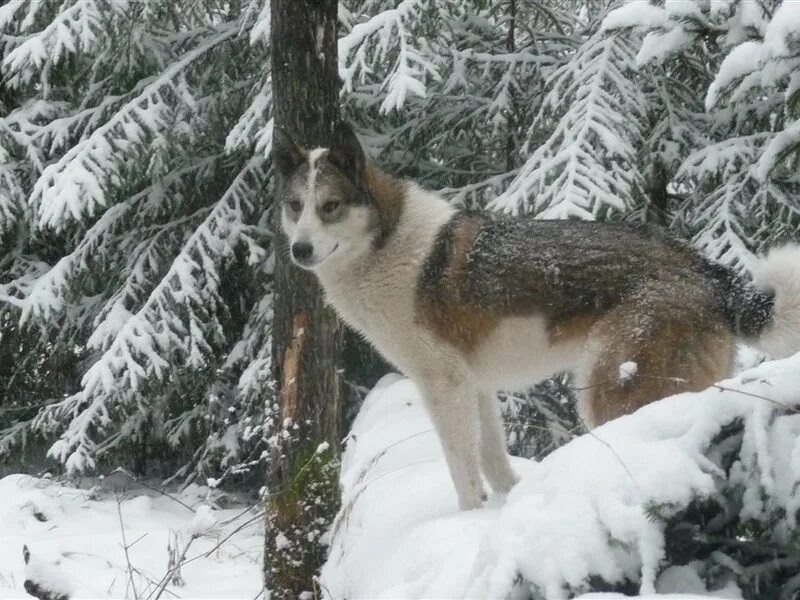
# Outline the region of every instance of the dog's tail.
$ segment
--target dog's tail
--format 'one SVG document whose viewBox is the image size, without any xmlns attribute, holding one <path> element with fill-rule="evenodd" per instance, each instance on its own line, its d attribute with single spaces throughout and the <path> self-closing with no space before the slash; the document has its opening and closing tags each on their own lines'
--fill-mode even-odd
<svg viewBox="0 0 800 600">
<path fill-rule="evenodd" d="M 748 303 L 750 311 L 763 315 L 765 319 L 758 319 L 761 323 L 760 331 L 752 331 L 752 335 L 748 335 L 758 348 L 774 359 L 787 357 L 800 351 L 800 245 L 791 244 L 772 249 L 767 256 L 761 259 L 754 270 L 754 286 L 761 301 L 751 299 Z"/>
</svg>

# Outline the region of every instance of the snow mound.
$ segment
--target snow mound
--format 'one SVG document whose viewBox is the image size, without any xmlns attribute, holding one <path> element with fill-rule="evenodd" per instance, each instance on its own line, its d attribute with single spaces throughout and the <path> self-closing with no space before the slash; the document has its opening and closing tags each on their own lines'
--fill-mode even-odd
<svg viewBox="0 0 800 600">
<path fill-rule="evenodd" d="M 742 510 L 755 514 L 762 509 L 758 486 L 769 487 L 788 514 L 800 508 L 800 496 L 795 482 L 800 480 L 800 414 L 775 416 L 776 403 L 792 406 L 800 404 L 800 354 L 785 360 L 765 363 L 702 393 L 681 394 L 652 404 L 571 441 L 538 463 L 513 459 L 521 480 L 506 498 L 491 497 L 483 509 L 460 513 L 441 449 L 412 381 L 394 375 L 383 379 L 365 401 L 348 441 L 342 468 L 343 504 L 331 532 L 331 552 L 321 574 L 321 587 L 331 598 L 506 598 L 521 586 L 532 586 L 547 599 L 565 598 L 571 591 L 588 591 L 587 579 L 597 576 L 608 582 L 639 581 L 642 595 L 676 590 L 658 578 L 665 552 L 662 525 L 648 515 L 648 506 L 686 507 L 693 498 L 711 495 L 723 472 L 705 453 L 722 427 L 740 419 L 744 423 L 741 461 L 759 465 L 760 479 L 740 473 L 742 485 L 753 487 Z M 737 598 L 737 589 L 716 592 L 725 597 Z M 616 595 L 591 595 L 596 598 L 612 598 Z"/>
<path fill-rule="evenodd" d="M 212 507 L 205 505 L 200 505 L 195 511 L 195 515 L 188 529 L 189 534 L 194 537 L 198 537 L 209 533 L 218 523 Z"/>
<path fill-rule="evenodd" d="M 194 533 L 204 536 L 193 539 L 180 572 L 184 585 L 169 584 L 163 598 L 234 598 L 254 598 L 262 588 L 263 519 L 239 506 L 214 511 L 202 504 L 205 494 L 197 487 L 176 496 L 185 506 L 166 496 L 112 496 L 100 499 L 88 490 L 73 488 L 51 480 L 22 475 L 11 475 L 0 480 L 0 598 L 28 598 L 23 586 L 26 579 L 40 588 L 63 594 L 69 593 L 70 598 L 133 598 L 120 523 L 122 518 L 131 565 L 135 572 L 133 582 L 139 598 L 147 598 L 167 572 L 169 560 L 168 545 L 177 543 L 184 548 Z M 23 545 L 30 550 L 28 565 L 23 561 Z"/>
<path fill-rule="evenodd" d="M 27 591 L 37 591 L 45 594 L 51 598 L 68 598 L 73 592 L 70 580 L 57 563 L 50 562 L 30 553 L 28 546 L 23 547 L 23 556 L 26 563 L 25 572 L 25 583 L 33 589 Z"/>
</svg>

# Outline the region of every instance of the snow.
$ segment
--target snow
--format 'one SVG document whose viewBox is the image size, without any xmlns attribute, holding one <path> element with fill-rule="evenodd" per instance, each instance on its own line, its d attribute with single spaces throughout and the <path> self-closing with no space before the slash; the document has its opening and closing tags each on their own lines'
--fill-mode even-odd
<svg viewBox="0 0 800 600">
<path fill-rule="evenodd" d="M 766 29 L 764 36 L 764 52 L 767 57 L 784 57 L 793 55 L 791 48 L 792 43 L 800 43 L 800 2 L 785 0 L 776 10 Z"/>
<path fill-rule="evenodd" d="M 780 162 L 782 158 L 790 154 L 800 143 L 800 118 L 783 130 L 777 133 L 765 148 L 756 166 L 755 175 L 759 181 L 764 182 L 769 178 L 771 173 Z"/>
<path fill-rule="evenodd" d="M 729 46 L 734 46 L 752 38 L 755 31 L 762 37 L 768 24 L 768 14 L 758 2 L 734 2 L 726 0 L 728 7 L 720 10 L 716 16 L 727 15 L 728 32 L 724 37 L 724 43 Z"/>
<path fill-rule="evenodd" d="M 391 46 L 396 43 L 396 57 L 382 86 L 386 93 L 379 110 L 384 114 L 402 108 L 409 96 L 426 97 L 426 78 L 441 81 L 436 65 L 426 58 L 425 52 L 413 46 L 414 38 L 407 29 L 407 22 L 419 17 L 425 5 L 419 0 L 403 0 L 393 9 L 383 11 L 364 22 L 354 26 L 351 31 L 338 40 L 338 66 L 345 90 L 352 91 L 354 80 L 359 73 L 362 75 L 370 70 L 366 63 L 368 48 L 373 47 L 377 57 L 386 58 L 391 54 Z"/>
<path fill-rule="evenodd" d="M 22 475 L 11 475 L 0 479 L 0 528 L 3 542 L 0 546 L 0 598 L 27 598 L 23 585 L 26 576 L 47 589 L 71 593 L 71 598 L 124 598 L 128 587 L 128 569 L 123 548 L 120 514 L 124 528 L 132 567 L 137 570 L 133 580 L 141 598 L 147 598 L 153 582 L 161 580 L 167 572 L 170 537 L 177 533 L 180 550 L 184 548 L 194 534 L 202 536 L 192 541 L 186 556 L 190 561 L 180 569 L 185 586 L 170 585 L 162 598 L 174 597 L 170 592 L 185 598 L 255 598 L 262 589 L 261 561 L 263 544 L 263 520 L 253 511 L 237 506 L 214 510 L 208 504 L 208 489 L 195 486 L 175 497 L 196 511 L 162 495 L 125 494 L 118 507 L 116 496 L 101 484 L 93 491 L 68 486 L 51 480 Z M 23 544 L 30 549 L 30 561 L 26 568 L 23 560 Z M 223 543 L 224 538 L 240 526 L 244 527 Z"/>
<path fill-rule="evenodd" d="M 744 422 L 742 463 L 759 464 L 758 476 L 736 464 L 730 476 L 747 489 L 742 515 L 757 516 L 765 510 L 760 489 L 770 490 L 773 504 L 791 514 L 800 509 L 800 414 L 774 415 L 774 403 L 800 405 L 800 354 L 786 360 L 763 363 L 705 392 L 679 395 L 657 402 L 575 439 L 538 463 L 518 458 L 512 460 L 522 481 L 505 497 L 493 494 L 482 509 L 460 513 L 440 445 L 413 382 L 396 374 L 384 377 L 367 397 L 348 438 L 341 474 L 343 506 L 328 536 L 331 542 L 329 558 L 321 573 L 320 586 L 328 598 L 418 598 L 509 597 L 528 584 L 536 585 L 548 599 L 582 591 L 587 577 L 597 574 L 608 581 L 639 580 L 644 599 L 742 598 L 739 590 L 731 583 L 719 590 L 706 590 L 694 564 L 661 569 L 664 549 L 661 526 L 644 511 L 648 503 L 684 507 L 693 497 L 713 493 L 719 470 L 703 453 L 722 426 L 740 417 Z M 115 476 L 86 491 L 47 479 L 14 474 L 0 480 L 0 598 L 22 597 L 26 577 L 45 587 L 79 598 L 125 597 L 130 582 L 123 545 L 127 544 L 137 590 L 145 592 L 168 573 L 168 545 L 181 549 L 191 543 L 181 573 L 185 586 L 168 588 L 182 597 L 255 597 L 260 591 L 264 520 L 251 509 L 215 507 L 212 498 L 218 492 L 195 486 L 173 498 L 145 493 L 132 478 Z M 594 593 L 580 596 L 581 600 L 617 599 L 622 595 Z M 760 356 L 743 351 L 739 364 L 755 364 Z M 23 564 L 22 546 L 30 548 L 30 564 Z M 630 360 L 619 367 L 627 373 L 636 368 Z"/>
<path fill-rule="evenodd" d="M 167 359 L 176 352 L 183 354 L 187 363 L 201 369 L 211 348 L 204 334 L 209 328 L 200 325 L 208 318 L 193 312 L 221 302 L 218 291 L 220 278 L 216 271 L 216 262 L 230 253 L 233 245 L 242 237 L 246 237 L 243 215 L 253 180 L 261 174 L 262 157 L 257 156 L 249 160 L 202 222 L 188 238 L 166 273 L 151 292 L 142 306 L 124 322 L 105 350 L 84 374 L 81 380 L 82 389 L 43 409 L 40 419 L 57 419 L 68 411 L 74 417 L 60 438 L 50 447 L 49 455 L 64 463 L 70 474 L 94 467 L 96 444 L 92 438 L 94 426 L 108 418 L 108 403 L 130 402 L 132 396 L 146 380 L 149 384 L 165 376 L 171 364 Z M 177 304 L 192 310 L 186 327 L 173 307 Z M 173 323 L 172 327 L 164 328 L 164 323 Z M 190 336 L 182 335 L 188 329 Z"/>
<path fill-rule="evenodd" d="M 645 65 L 653 61 L 660 62 L 670 55 L 678 52 L 690 46 L 696 38 L 696 36 L 680 27 L 674 27 L 664 32 L 658 31 L 654 31 L 647 34 L 636 57 L 636 65 L 639 66 Z"/>
<path fill-rule="evenodd" d="M 731 83 L 757 69 L 761 43 L 754 41 L 750 41 L 741 44 L 733 49 L 724 59 L 715 78 L 709 87 L 705 101 L 706 109 L 709 110 L 717 104 L 720 95 Z"/>
<path fill-rule="evenodd" d="M 697 566 L 691 563 L 689 565 L 671 566 L 664 570 L 660 575 L 656 591 L 660 594 L 678 593 L 685 594 L 703 594 L 699 597 L 706 598 L 710 596 L 722 598 L 740 598 L 741 594 L 732 583 L 720 590 L 713 592 L 707 592 L 705 585 L 697 570 Z"/>
<path fill-rule="evenodd" d="M 214 513 L 213 508 L 207 505 L 201 505 L 196 508 L 195 515 L 188 529 L 189 533 L 193 536 L 198 537 L 208 533 L 213 528 L 217 525 L 218 521 Z"/>
<path fill-rule="evenodd" d="M 609 13 L 602 22 L 601 29 L 605 31 L 621 28 L 632 27 L 650 28 L 662 26 L 666 18 L 666 13 L 664 9 L 653 5 L 647 0 L 636 0 L 626 3 Z"/>
<path fill-rule="evenodd" d="M 542 219 L 560 219 L 577 218 L 591 220 L 608 213 L 626 213 L 635 203 L 635 198 L 643 186 L 639 171 L 634 166 L 637 159 L 633 143 L 641 134 L 641 118 L 645 112 L 645 99 L 626 74 L 633 63 L 635 48 L 625 36 L 597 34 L 589 39 L 568 62 L 561 66 L 546 82 L 547 92 L 537 121 L 546 122 L 550 112 L 565 106 L 569 107 L 545 142 L 532 152 L 502 193 L 488 203 L 487 208 L 511 214 L 532 213 Z"/>
<path fill-rule="evenodd" d="M 641 600 L 707 600 L 709 596 L 726 597 L 713 594 L 705 594 L 700 596 L 696 595 L 676 594 L 659 594 L 655 595 L 644 595 L 635 597 Z M 632 597 L 620 594 L 610 593 L 592 593 L 577 597 L 576 600 L 619 600 L 628 599 Z"/>
<path fill-rule="evenodd" d="M 743 82 L 733 94 L 733 99 L 738 99 L 747 91 L 756 85 L 759 80 L 763 87 L 771 87 L 784 78 L 792 74 L 795 68 L 792 60 L 786 60 L 794 55 L 792 49 L 800 40 L 800 3 L 787 1 L 782 3 L 777 9 L 767 25 L 760 28 L 763 18 L 755 3 L 743 3 L 743 7 L 748 7 L 740 17 L 740 29 L 763 29 L 763 41 L 747 39 L 748 35 L 738 34 L 733 29 L 729 35 L 728 43 L 736 43 L 741 36 L 742 41 L 735 46 L 724 59 L 714 80 L 707 91 L 706 106 L 708 111 L 719 103 L 720 95 L 741 79 Z M 763 162 L 759 169 L 759 177 L 762 181 L 765 177 Z"/>
<path fill-rule="evenodd" d="M 69 596 L 74 592 L 70 581 L 60 564 L 51 562 L 37 556 L 28 554 L 28 549 L 26 545 L 23 549 L 23 559 L 27 561 L 24 571 L 25 580 L 29 580 L 36 583 L 37 587 L 56 596 Z"/>
<path fill-rule="evenodd" d="M 482 509 L 460 513 L 441 448 L 413 383 L 396 375 L 384 378 L 368 396 L 354 424 L 343 459 L 342 478 L 343 506 L 331 531 L 331 552 L 320 579 L 329 598 L 414 598 L 509 597 L 523 580 L 537 587 L 546 598 L 564 598 L 570 589 L 580 591 L 588 577 L 598 575 L 608 581 L 639 580 L 642 593 L 675 592 L 708 593 L 697 588 L 698 578 L 679 577 L 673 569 L 659 575 L 665 544 L 659 523 L 648 517 L 644 507 L 651 503 L 685 508 L 692 498 L 713 493 L 720 469 L 702 454 L 721 427 L 741 417 L 745 423 L 742 461 L 761 466 L 759 482 L 741 472 L 741 483 L 752 491 L 742 513 L 760 511 L 758 485 L 772 487 L 776 504 L 790 510 L 800 505 L 796 482 L 800 479 L 800 414 L 774 416 L 774 403 L 800 406 L 800 354 L 789 359 L 762 364 L 705 392 L 681 394 L 652 404 L 571 441 L 538 463 L 516 458 L 512 461 L 522 481 L 504 498 L 492 495 Z M 733 585 L 713 592 L 715 596 L 733 598 L 741 597 Z M 585 598 L 613 598 L 622 596 L 593 594 Z"/>
<path fill-rule="evenodd" d="M 672 19 L 703 19 L 702 11 L 699 4 L 693 0 L 665 0 L 664 8 L 668 16 Z"/>
<path fill-rule="evenodd" d="M 633 378 L 637 374 L 638 370 L 638 363 L 631 361 L 626 361 L 619 366 L 619 376 L 618 374 L 619 381 L 627 381 Z"/>
</svg>

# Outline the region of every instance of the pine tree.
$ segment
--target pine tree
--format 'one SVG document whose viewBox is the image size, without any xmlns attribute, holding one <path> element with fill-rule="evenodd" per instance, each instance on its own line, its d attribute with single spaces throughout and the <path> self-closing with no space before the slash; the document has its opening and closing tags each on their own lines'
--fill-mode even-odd
<svg viewBox="0 0 800 600">
<path fill-rule="evenodd" d="M 456 3 L 437 0 L 432 2 L 406 1 L 394 7 L 392 2 L 345 2 L 347 31 L 339 43 L 340 70 L 346 91 L 344 111 L 347 117 L 359 126 L 365 140 L 386 168 L 442 191 L 455 203 L 472 207 L 483 206 L 507 185 L 519 168 L 518 149 L 541 100 L 542 81 L 564 62 L 564 54 L 575 48 L 580 38 L 574 35 L 575 18 L 567 8 L 513 0 L 491 3 L 478 0 Z"/>
<path fill-rule="evenodd" d="M 798 232 L 798 204 L 797 158 L 798 154 L 797 115 L 798 55 L 800 43 L 797 36 L 798 12 L 794 3 L 774 1 L 747 2 L 734 0 L 711 4 L 668 2 L 663 8 L 642 2 L 629 4 L 612 12 L 604 24 L 609 31 L 633 27 L 646 32 L 637 55 L 637 64 L 647 71 L 661 73 L 662 83 L 671 82 L 662 95 L 665 103 L 676 86 L 684 102 L 669 100 L 670 107 L 693 106 L 692 98 L 705 100 L 706 115 L 683 114 L 678 145 L 672 144 L 674 157 L 680 158 L 680 167 L 672 174 L 672 184 L 686 200 L 672 205 L 670 217 L 711 257 L 747 271 L 753 267 L 755 254 Z M 710 65 L 716 75 L 703 77 L 703 65 Z"/>
<path fill-rule="evenodd" d="M 531 127 L 531 131 L 551 131 L 547 140 L 535 149 L 506 190 L 491 203 L 489 207 L 515 214 L 531 212 L 543 218 L 573 218 L 594 219 L 631 211 L 642 202 L 644 182 L 638 167 L 637 156 L 641 141 L 645 107 L 641 92 L 629 76 L 633 66 L 634 48 L 627 36 L 594 33 L 576 52 L 567 63 L 558 69 L 546 82 L 546 92 L 539 112 Z"/>
<path fill-rule="evenodd" d="M 84 0 L 64 3 L 16 2 L 0 7 L 0 24 L 8 35 L 2 69 L 19 102 L 2 120 L 2 148 L 13 159 L 4 161 L 4 179 L 19 182 L 3 200 L 5 223 L 12 214 L 14 230 L 1 238 L 5 246 L 0 299 L 4 300 L 4 321 L 24 343 L 23 362 L 43 365 L 48 357 L 60 357 L 61 371 L 78 373 L 47 397 L 47 371 L 42 367 L 31 384 L 35 406 L 5 416 L 0 445 L 6 451 L 25 442 L 31 433 L 57 439 L 48 452 L 71 472 L 97 466 L 98 460 L 137 448 L 138 463 L 171 447 L 184 464 L 171 464 L 184 482 L 234 465 L 244 454 L 245 425 L 234 416 L 263 413 L 260 401 L 248 393 L 254 376 L 269 370 L 268 305 L 258 300 L 270 294 L 270 236 L 264 220 L 269 104 L 264 102 L 266 83 L 263 3 L 254 0 L 243 6 L 221 2 L 153 4 Z M 18 396 L 11 385 L 5 395 Z"/>
</svg>

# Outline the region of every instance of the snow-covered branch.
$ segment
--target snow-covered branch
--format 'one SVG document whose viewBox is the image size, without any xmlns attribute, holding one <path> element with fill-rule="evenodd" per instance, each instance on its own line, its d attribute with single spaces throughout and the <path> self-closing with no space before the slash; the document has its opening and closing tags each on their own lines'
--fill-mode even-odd
<svg viewBox="0 0 800 600">
<path fill-rule="evenodd" d="M 531 212 L 545 218 L 577 218 L 593 219 L 611 212 L 625 212 L 634 206 L 641 195 L 642 181 L 637 169 L 637 148 L 640 139 L 644 109 L 643 98 L 631 79 L 634 48 L 624 35 L 597 35 L 584 45 L 569 63 L 558 69 L 548 81 L 548 92 L 534 128 L 545 128 L 555 120 L 555 127 L 546 142 L 534 150 L 508 188 L 490 204 L 491 208 L 515 214 Z"/>
<path fill-rule="evenodd" d="M 73 147 L 55 163 L 47 167 L 34 185 L 29 202 L 39 207 L 39 226 L 60 229 L 70 220 L 82 221 L 107 205 L 106 190 L 118 180 L 122 157 L 135 146 L 143 144 L 146 138 L 169 125 L 167 114 L 171 107 L 166 92 L 169 88 L 175 89 L 176 78 L 194 62 L 219 45 L 235 36 L 237 29 L 233 23 L 213 32 L 206 41 L 187 53 L 147 84 L 138 95 L 117 111 L 111 119 Z M 180 102 L 191 101 L 181 94 L 176 94 Z M 124 132 L 124 138 L 118 137 Z"/>
<path fill-rule="evenodd" d="M 145 386 L 164 378 L 168 372 L 172 355 L 177 352 L 187 364 L 197 367 L 204 365 L 211 344 L 225 336 L 219 327 L 199 326 L 198 319 L 209 319 L 220 299 L 218 289 L 220 279 L 215 266 L 218 261 L 230 255 L 238 241 L 252 242 L 245 221 L 247 212 L 252 205 L 252 194 L 263 174 L 261 170 L 263 158 L 253 158 L 239 173 L 211 212 L 189 238 L 167 272 L 137 312 L 124 315 L 124 321 L 115 337 L 103 354 L 83 376 L 81 391 L 49 407 L 39 418 L 40 427 L 70 415 L 68 428 L 50 450 L 50 455 L 63 462 L 70 471 L 79 471 L 94 466 L 95 443 L 92 439 L 93 430 L 109 425 L 109 412 L 118 403 L 126 403 Z M 184 307 L 184 311 L 176 311 L 176 307 Z"/>
</svg>

